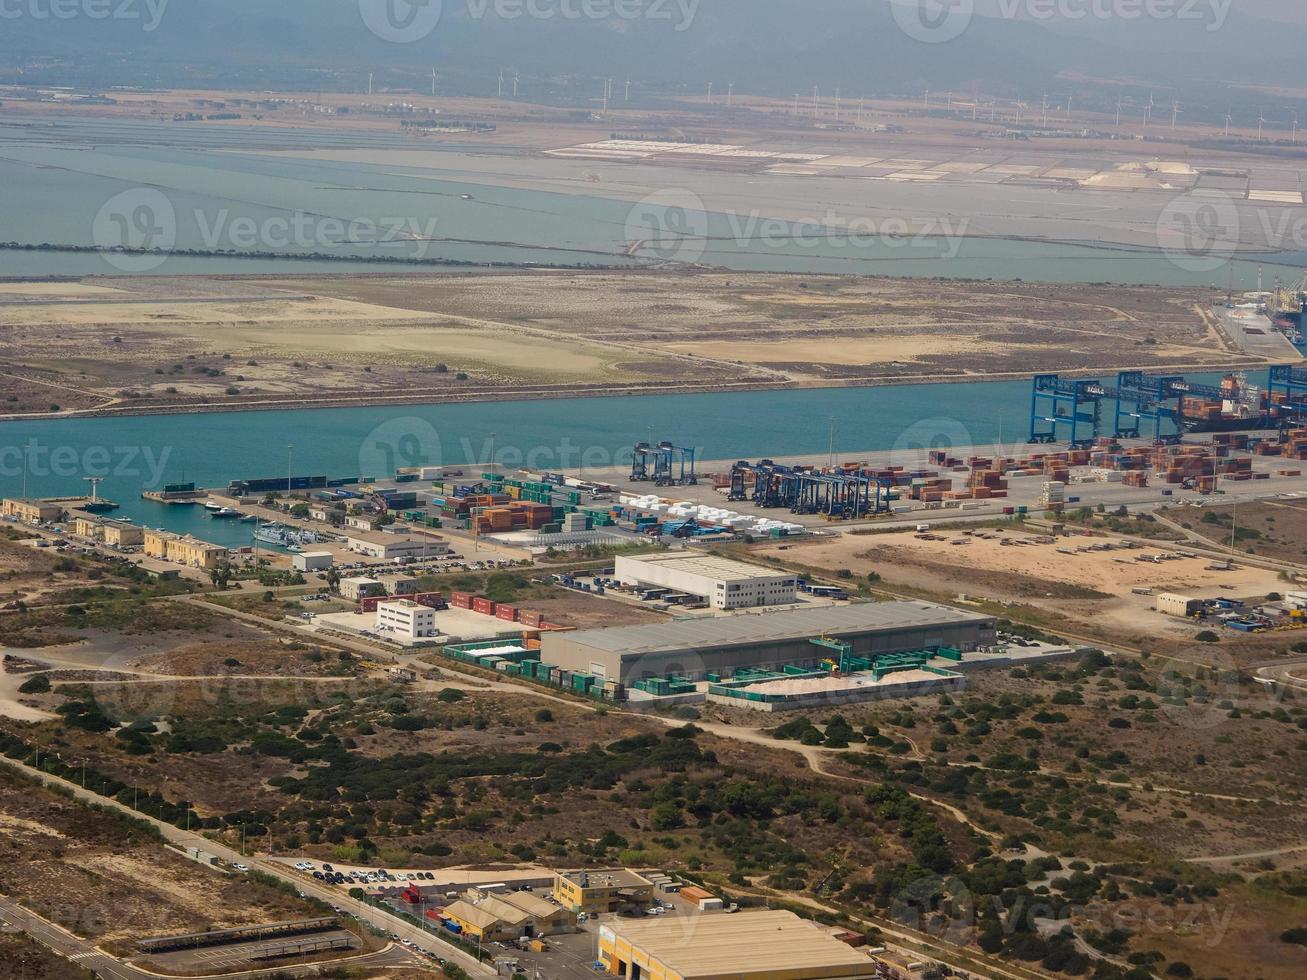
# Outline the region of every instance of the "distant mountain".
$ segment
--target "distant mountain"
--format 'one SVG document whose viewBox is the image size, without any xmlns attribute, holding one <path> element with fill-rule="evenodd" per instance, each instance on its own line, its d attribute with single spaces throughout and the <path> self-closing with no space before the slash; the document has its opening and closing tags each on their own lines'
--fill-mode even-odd
<svg viewBox="0 0 1307 980">
<path fill-rule="evenodd" d="M 22 17 L 0 21 L 0 80 L 40 83 L 239 86 L 358 91 L 366 72 L 376 72 L 378 85 L 422 89 L 434 65 L 440 72 L 442 92 L 489 94 L 499 71 L 520 72 L 533 94 L 593 98 L 598 77 L 633 78 L 642 94 L 699 91 L 733 81 L 738 90 L 782 96 L 839 86 L 848 96 L 921 92 L 923 88 L 1031 93 L 1059 85 L 1064 78 L 1126 78 L 1139 85 L 1208 87 L 1225 82 L 1260 83 L 1295 76 L 1307 29 L 1259 20 L 1232 11 L 1216 31 L 1210 19 L 1049 21 L 1002 14 L 1037 9 L 1017 0 L 976 0 L 976 13 L 956 38 L 933 44 L 905 32 L 915 0 L 893 9 L 892 0 L 643 0 L 648 15 L 631 19 L 506 18 L 502 13 L 525 10 L 524 0 L 417 0 L 417 9 L 404 0 L 119 0 L 138 20 L 74 18 L 58 21 Z M 363 11 L 376 22 L 388 2 L 400 14 L 416 14 L 417 34 L 434 8 L 441 12 L 434 30 L 412 43 L 392 43 L 377 35 L 397 28 L 368 29 Z M 585 9 L 575 0 L 538 0 L 537 9 Z M 162 9 L 156 27 L 150 11 Z"/>
</svg>

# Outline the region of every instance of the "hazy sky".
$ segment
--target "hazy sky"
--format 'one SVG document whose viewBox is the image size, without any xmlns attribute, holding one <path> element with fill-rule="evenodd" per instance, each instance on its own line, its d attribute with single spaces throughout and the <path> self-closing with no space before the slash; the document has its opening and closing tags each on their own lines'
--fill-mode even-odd
<svg viewBox="0 0 1307 980">
<path fill-rule="evenodd" d="M 1307 24 L 1307 3 L 1302 0 L 1234 0 L 1234 8 L 1252 15 L 1266 17 L 1303 24 Z"/>
</svg>

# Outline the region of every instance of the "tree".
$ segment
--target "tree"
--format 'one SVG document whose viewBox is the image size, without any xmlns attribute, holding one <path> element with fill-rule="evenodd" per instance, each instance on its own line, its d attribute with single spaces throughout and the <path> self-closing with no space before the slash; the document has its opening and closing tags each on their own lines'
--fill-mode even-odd
<svg viewBox="0 0 1307 980">
<path fill-rule="evenodd" d="M 225 590 L 228 586 L 233 573 L 231 562 L 224 561 L 210 570 L 210 578 L 213 585 L 221 590 Z"/>
<path fill-rule="evenodd" d="M 18 689 L 21 694 L 39 694 L 48 693 L 51 689 L 51 682 L 46 674 L 36 674 L 22 683 Z"/>
</svg>

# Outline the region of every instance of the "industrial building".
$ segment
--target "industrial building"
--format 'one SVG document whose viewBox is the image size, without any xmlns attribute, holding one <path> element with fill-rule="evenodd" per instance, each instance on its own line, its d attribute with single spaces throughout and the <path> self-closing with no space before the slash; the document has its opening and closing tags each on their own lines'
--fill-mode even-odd
<svg viewBox="0 0 1307 980">
<path fill-rule="evenodd" d="M 690 928 L 676 918 L 659 917 L 646 920 L 619 920 L 600 926 L 597 957 L 610 975 L 637 980 L 869 980 L 877 976 L 875 961 L 817 925 L 783 909 L 696 916 Z"/>
<path fill-rule="evenodd" d="M 406 599 L 379 602 L 376 611 L 375 630 L 384 635 L 392 635 L 400 639 L 411 640 L 436 636 L 439 632 L 435 622 L 435 609 Z"/>
<path fill-rule="evenodd" d="M 653 904 L 654 887 L 652 882 L 635 872 L 625 869 L 599 869 L 555 873 L 552 891 L 553 898 L 564 908 L 575 913 L 602 913 L 649 908 Z"/>
<path fill-rule="evenodd" d="M 429 539 L 420 539 L 406 538 L 384 533 L 350 534 L 347 539 L 347 548 L 352 552 L 368 557 L 386 560 L 407 557 L 430 557 L 448 554 L 451 549 L 446 543 Z"/>
<path fill-rule="evenodd" d="M 1157 611 L 1166 615 L 1181 617 L 1191 617 L 1205 606 L 1203 600 L 1181 595 L 1169 593 L 1164 593 L 1155 596 L 1155 607 Z"/>
<path fill-rule="evenodd" d="M 332 552 L 322 551 L 302 551 L 292 555 L 292 566 L 297 570 L 303 572 L 330 570 L 334 563 Z"/>
<path fill-rule="evenodd" d="M 573 916 L 566 910 L 527 892 L 505 891 L 501 894 L 482 894 L 476 889 L 471 889 L 465 897 L 445 907 L 441 915 L 449 923 L 454 924 L 461 935 L 484 942 L 497 942 L 551 935 L 569 931 L 573 928 Z"/>
<path fill-rule="evenodd" d="M 675 677 L 696 681 L 728 677 L 741 668 L 777 670 L 787 666 L 819 667 L 831 652 L 812 641 L 825 637 L 842 641 L 854 657 L 946 648 L 966 652 L 996 643 L 996 619 L 918 600 L 805 608 L 586 631 L 543 634 L 540 660 L 564 669 L 586 673 L 629 686 L 646 679 Z"/>
<path fill-rule="evenodd" d="M 791 573 L 778 572 L 730 559 L 708 554 L 659 553 L 650 555 L 618 556 L 615 562 L 615 578 L 626 585 L 638 588 L 657 588 L 701 597 L 710 607 L 724 610 L 791 604 L 796 601 L 797 578 Z"/>
<path fill-rule="evenodd" d="M 338 585 L 338 591 L 343 598 L 353 601 L 358 601 L 364 598 L 385 594 L 385 586 L 380 580 L 373 578 L 360 576 L 341 579 Z"/>
<path fill-rule="evenodd" d="M 14 498 L 5 498 L 0 505 L 0 515 L 26 523 L 37 522 L 50 522 L 60 520 L 63 510 L 58 504 L 48 503 L 37 500 Z"/>
</svg>

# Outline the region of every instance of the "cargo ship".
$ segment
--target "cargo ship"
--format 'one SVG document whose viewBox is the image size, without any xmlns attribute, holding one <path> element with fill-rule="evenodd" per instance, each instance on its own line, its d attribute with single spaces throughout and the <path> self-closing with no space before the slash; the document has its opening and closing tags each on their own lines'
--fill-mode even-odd
<svg viewBox="0 0 1307 980">
<path fill-rule="evenodd" d="M 1230 432 L 1274 428 L 1276 424 L 1267 411 L 1267 397 L 1265 391 L 1248 383 L 1246 374 L 1227 374 L 1220 383 L 1221 396 L 1220 400 L 1188 396 L 1181 399 L 1180 420 L 1185 432 L 1198 434 Z"/>
</svg>

